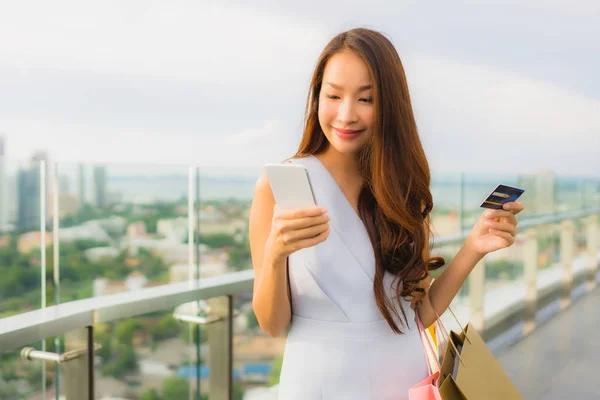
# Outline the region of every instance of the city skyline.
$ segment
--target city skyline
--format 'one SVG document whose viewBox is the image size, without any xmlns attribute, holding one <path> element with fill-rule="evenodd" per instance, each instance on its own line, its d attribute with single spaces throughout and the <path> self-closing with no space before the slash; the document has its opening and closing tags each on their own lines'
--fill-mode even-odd
<svg viewBox="0 0 600 400">
<path fill-rule="evenodd" d="M 291 8 L 273 1 L 261 0 L 249 8 L 232 1 L 227 4 L 182 2 L 176 4 L 110 3 L 94 6 L 65 1 L 70 13 L 58 13 L 59 6 L 40 5 L 35 14 L 19 2 L 4 8 L 0 22 L 0 58 L 0 129 L 9 137 L 11 158 L 23 160 L 37 149 L 46 149 L 58 162 L 73 163 L 189 164 L 202 167 L 259 168 L 265 163 L 281 161 L 295 152 L 301 134 L 303 110 L 312 68 L 321 49 L 335 33 L 356 26 L 372 27 L 386 33 L 397 47 L 406 70 L 420 132 L 433 172 L 531 173 L 548 168 L 561 175 L 600 176 L 600 163 L 595 156 L 600 143 L 600 84 L 596 72 L 600 67 L 600 23 L 598 2 L 582 1 L 575 7 L 557 2 L 492 1 L 476 6 L 471 2 L 423 4 L 409 1 L 395 6 L 376 0 L 369 8 L 309 1 Z M 231 25 L 245 31 L 240 37 Z M 323 12 L 315 16 L 315 6 Z"/>
</svg>

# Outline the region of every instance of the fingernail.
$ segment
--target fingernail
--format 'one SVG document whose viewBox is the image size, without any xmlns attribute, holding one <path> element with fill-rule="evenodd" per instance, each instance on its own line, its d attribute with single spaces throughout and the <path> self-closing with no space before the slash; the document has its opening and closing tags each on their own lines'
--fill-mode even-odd
<svg viewBox="0 0 600 400">
<path fill-rule="evenodd" d="M 485 216 L 489 218 L 493 216 L 493 212 L 491 211 L 487 211 L 485 214 Z"/>
<path fill-rule="evenodd" d="M 485 221 L 485 225 L 487 226 L 491 226 L 492 224 L 492 222 L 490 221 Z"/>
<path fill-rule="evenodd" d="M 509 210 L 510 209 L 510 205 L 507 203 L 503 205 L 503 209 L 505 210 Z"/>
<path fill-rule="evenodd" d="M 328 210 L 326 208 L 322 207 L 321 210 L 322 213 L 327 213 Z"/>
</svg>

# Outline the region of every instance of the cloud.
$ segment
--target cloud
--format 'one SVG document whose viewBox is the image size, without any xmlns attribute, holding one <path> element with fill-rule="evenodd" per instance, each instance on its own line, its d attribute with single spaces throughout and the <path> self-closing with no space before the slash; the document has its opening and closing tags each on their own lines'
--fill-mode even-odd
<svg viewBox="0 0 600 400">
<path fill-rule="evenodd" d="M 585 143 L 596 139 L 600 130 L 600 100 L 586 97 L 547 82 L 540 81 L 498 68 L 420 57 L 409 60 L 407 67 L 411 89 L 424 108 L 435 108 L 440 114 L 422 116 L 425 124 L 431 123 L 436 130 L 444 129 L 443 125 L 434 121 L 472 126 L 476 129 L 465 130 L 464 135 L 479 136 L 481 132 L 512 140 L 529 138 L 536 139 L 542 137 L 548 140 L 564 140 L 566 134 L 571 139 Z"/>
<path fill-rule="evenodd" d="M 244 145 L 244 146 L 249 145 L 255 144 L 255 142 L 260 141 L 266 138 L 270 138 L 278 134 L 278 130 L 277 128 L 279 123 L 275 120 L 271 120 L 266 123 L 262 128 L 256 129 L 249 129 L 239 133 L 228 136 L 225 141 L 226 144 L 235 146 Z"/>
<path fill-rule="evenodd" d="M 296 4 L 293 11 L 282 2 L 258 5 L 261 9 L 219 3 L 116 1 L 90 3 L 61 1 L 48 3 L 11 2 L 0 13 L 0 102 L 0 131 L 7 132 L 10 157 L 25 159 L 37 148 L 47 149 L 53 158 L 64 161 L 78 160 L 154 164 L 188 164 L 208 166 L 249 166 L 284 159 L 296 148 L 309 77 L 319 52 L 333 34 L 357 21 L 389 33 L 402 56 L 407 72 L 421 133 L 436 171 L 495 171 L 501 166 L 517 172 L 546 167 L 561 172 L 600 175 L 600 164 L 596 158 L 600 128 L 600 107 L 593 51 L 598 25 L 590 24 L 590 15 L 600 3 L 588 1 L 575 8 L 565 3 L 534 1 L 526 6 L 517 1 L 485 3 L 474 0 L 457 4 L 440 3 L 432 13 L 430 5 L 414 1 L 384 8 L 373 6 L 368 10 L 319 2 L 327 12 L 315 16 L 311 3 Z M 569 9 L 566 19 L 556 13 L 565 7 Z M 579 90 L 568 87 L 579 80 Z M 546 31 L 548 25 L 561 28 Z"/>
<path fill-rule="evenodd" d="M 320 46 L 324 36 L 318 28 L 297 20 L 243 7 L 233 7 L 210 2 L 179 1 L 171 2 L 152 2 L 142 1 L 87 3 L 75 1 L 59 1 L 55 3 L 36 3 L 35 12 L 25 3 L 11 3 L 0 15 L 0 63 L 10 66 L 81 70 L 129 75 L 146 75 L 210 83 L 243 86 L 263 86 L 273 82 L 282 82 L 304 72 L 307 62 L 313 58 L 304 56 L 314 53 Z"/>
<path fill-rule="evenodd" d="M 415 57 L 405 62 L 416 114 L 422 135 L 439 169 L 492 171 L 500 165 L 513 173 L 528 169 L 551 168 L 562 173 L 575 173 L 600 175 L 600 165 L 595 154 L 600 147 L 600 100 L 588 98 L 570 90 L 499 68 L 420 57 Z"/>
<path fill-rule="evenodd" d="M 277 162 L 290 155 L 294 148 L 294 137 L 290 135 L 280 135 L 281 122 L 273 120 L 264 122 L 264 127 L 226 135 L 178 135 L 174 132 L 143 130 L 104 129 L 93 126 L 41 120 L 0 120 L 7 139 L 7 152 L 13 166 L 25 162 L 35 149 L 43 149 L 47 151 L 52 161 L 67 165 L 79 162 L 92 163 L 131 164 L 122 168 L 136 170 L 162 165 L 180 166 L 184 172 L 188 165 L 206 168 L 230 168 L 259 167 L 268 162 Z"/>
</svg>

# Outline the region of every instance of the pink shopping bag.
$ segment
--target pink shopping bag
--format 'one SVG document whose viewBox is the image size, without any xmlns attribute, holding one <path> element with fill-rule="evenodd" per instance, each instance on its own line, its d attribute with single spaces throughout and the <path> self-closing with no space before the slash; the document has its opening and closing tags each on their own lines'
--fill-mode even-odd
<svg viewBox="0 0 600 400">
<path fill-rule="evenodd" d="M 409 389 L 409 400 L 442 400 L 439 390 L 437 387 L 437 381 L 439 377 L 439 371 L 424 380 L 415 385 Z"/>
<path fill-rule="evenodd" d="M 423 346 L 427 368 L 429 376 L 409 389 L 409 400 L 442 400 L 437 384 L 440 375 L 439 371 L 440 371 L 439 361 L 436 356 L 434 358 L 439 370 L 433 374 L 429 362 L 427 354 L 427 349 L 429 349 L 433 355 L 437 353 L 433 351 L 433 347 L 426 335 L 426 333 L 417 311 L 416 316 L 422 347 Z"/>
</svg>

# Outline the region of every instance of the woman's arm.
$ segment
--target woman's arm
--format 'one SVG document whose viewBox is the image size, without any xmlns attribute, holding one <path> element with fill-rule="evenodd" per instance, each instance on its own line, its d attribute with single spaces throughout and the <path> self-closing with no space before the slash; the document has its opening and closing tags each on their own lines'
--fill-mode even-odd
<svg viewBox="0 0 600 400">
<path fill-rule="evenodd" d="M 313 207 L 288 210 L 280 210 L 275 207 L 275 200 L 267 177 L 263 174 L 257 182 L 249 218 L 249 235 L 251 255 L 255 274 L 253 300 L 253 308 L 260 326 L 269 335 L 275 337 L 281 335 L 290 323 L 291 317 L 291 298 L 288 281 L 288 258 L 292 253 L 305 248 L 314 246 L 326 240 L 329 235 L 329 217 L 325 208 L 317 206 Z"/>
<path fill-rule="evenodd" d="M 249 220 L 249 235 L 251 255 L 255 273 L 253 297 L 253 309 L 260 326 L 264 332 L 273 337 L 281 335 L 289 324 L 291 317 L 291 302 L 288 288 L 287 265 L 287 258 L 274 258 L 267 244 L 271 231 L 271 223 L 274 212 L 275 201 L 267 178 L 264 174 L 257 180 Z"/>
<path fill-rule="evenodd" d="M 488 253 L 511 246 L 515 241 L 517 221 L 516 215 L 524 209 L 523 203 L 519 202 L 505 203 L 502 210 L 486 210 L 478 220 L 466 240 L 464 245 L 439 277 L 428 287 L 423 288 L 429 291 L 428 296 L 423 296 L 417 307 L 423 325 L 428 327 L 435 322 L 437 318 L 433 309 L 440 315 L 446 310 L 458 292 L 464 282 L 477 263 Z M 429 278 L 423 283 L 429 286 Z"/>
<path fill-rule="evenodd" d="M 434 323 L 437 319 L 432 307 L 434 307 L 439 316 L 447 309 L 458 292 L 464 282 L 477 263 L 482 259 L 484 255 L 478 253 L 470 246 L 469 241 L 466 241 L 464 246 L 461 248 L 441 275 L 429 286 L 430 278 L 427 278 L 424 283 L 424 289 L 429 292 L 429 295 L 423 296 L 418 307 L 419 314 L 424 327 L 428 327 Z"/>
</svg>

